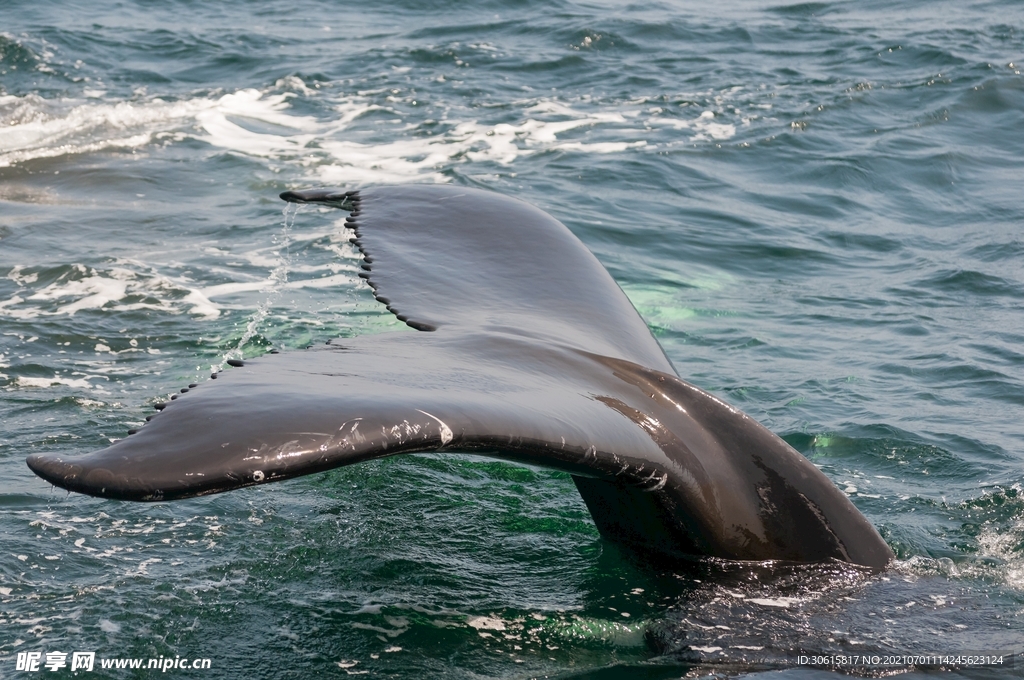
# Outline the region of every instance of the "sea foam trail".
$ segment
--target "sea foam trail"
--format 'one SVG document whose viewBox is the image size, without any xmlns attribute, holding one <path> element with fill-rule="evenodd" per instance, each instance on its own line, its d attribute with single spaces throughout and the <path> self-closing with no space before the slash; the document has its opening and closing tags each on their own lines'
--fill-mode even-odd
<svg viewBox="0 0 1024 680">
<path fill-rule="evenodd" d="M 515 123 L 449 118 L 441 132 L 430 133 L 413 124 L 406 133 L 382 142 L 366 141 L 351 128 L 365 114 L 389 110 L 375 102 L 374 93 L 333 96 L 329 118 L 295 114 L 289 101 L 300 96 L 332 97 L 326 93 L 312 91 L 295 78 L 286 78 L 266 90 L 244 89 L 218 96 L 206 95 L 170 101 L 159 98 L 118 101 L 65 98 L 51 101 L 34 94 L 0 98 L 0 168 L 33 160 L 122 149 L 140 150 L 187 139 L 201 140 L 213 147 L 252 157 L 290 161 L 306 167 L 310 181 L 340 184 L 400 183 L 413 181 L 446 182 L 450 179 L 442 170 L 456 164 L 488 162 L 509 166 L 520 157 L 559 150 L 587 154 L 612 154 L 649 146 L 652 132 L 659 132 L 659 144 L 718 142 L 734 137 L 738 125 L 749 125 L 750 117 L 723 123 L 713 110 L 686 112 L 680 117 L 667 117 L 663 108 L 633 101 L 598 104 L 585 102 L 584 111 L 548 97 L 516 103 L 521 119 Z M 616 139 L 600 141 L 579 140 L 580 129 L 597 129 Z M 404 126 L 401 117 L 391 122 Z"/>
</svg>

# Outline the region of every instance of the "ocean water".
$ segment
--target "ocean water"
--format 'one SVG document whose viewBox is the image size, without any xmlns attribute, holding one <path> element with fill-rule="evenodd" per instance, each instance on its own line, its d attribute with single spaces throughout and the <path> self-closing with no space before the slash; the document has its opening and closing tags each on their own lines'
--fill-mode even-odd
<svg viewBox="0 0 1024 680">
<path fill-rule="evenodd" d="M 1024 7 L 1011 0 L 940 2 L 669 2 L 535 1 L 324 3 L 296 0 L 46 3 L 4 0 L 0 16 L 0 677 L 15 677 L 18 653 L 92 651 L 100 658 L 209 658 L 210 669 L 169 671 L 179 677 L 583 678 L 832 677 L 834 669 L 801 665 L 799 655 L 1024 654 Z M 153 404 L 233 358 L 304 348 L 338 336 L 410 331 L 373 300 L 338 210 L 286 207 L 276 196 L 285 189 L 411 182 L 481 187 L 529 201 L 561 219 L 608 267 L 684 377 L 757 417 L 819 466 L 878 528 L 899 559 L 882 575 L 829 564 L 803 567 L 707 562 L 686 570 L 641 563 L 601 540 L 568 475 L 454 453 L 398 457 L 227 494 L 173 503 L 133 504 L 65 494 L 32 475 L 23 460 L 31 452 L 84 453 L 104 447 L 143 422 Z M 954 667 L 948 677 L 1024 677 L 1024 659 L 1007 657 L 1002 667 Z M 85 677 L 153 677 L 158 671 L 101 670 Z M 851 662 L 841 669 L 875 676 L 897 669 Z"/>
</svg>

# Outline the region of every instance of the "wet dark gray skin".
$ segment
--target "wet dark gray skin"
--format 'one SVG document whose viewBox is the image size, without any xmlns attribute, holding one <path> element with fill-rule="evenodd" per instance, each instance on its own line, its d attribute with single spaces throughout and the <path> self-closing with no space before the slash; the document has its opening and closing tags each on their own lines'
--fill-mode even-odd
<svg viewBox="0 0 1024 680">
<path fill-rule="evenodd" d="M 33 454 L 26 462 L 36 474 L 64 489 L 107 498 L 142 501 L 180 499 L 277 481 L 396 454 L 430 451 L 471 452 L 570 472 L 603 537 L 652 557 L 712 556 L 737 560 L 845 561 L 881 570 L 894 556 L 875 529 L 825 475 L 776 435 L 740 411 L 679 378 L 648 328 L 603 266 L 562 223 L 524 202 L 489 192 L 450 186 L 397 186 L 346 192 L 322 190 L 282 193 L 284 200 L 330 204 L 353 211 L 348 220 L 365 259 L 363 276 L 389 310 L 419 332 L 365 336 L 303 351 L 262 356 L 222 373 L 167 404 L 136 433 L 103 450 L 75 459 Z"/>
</svg>

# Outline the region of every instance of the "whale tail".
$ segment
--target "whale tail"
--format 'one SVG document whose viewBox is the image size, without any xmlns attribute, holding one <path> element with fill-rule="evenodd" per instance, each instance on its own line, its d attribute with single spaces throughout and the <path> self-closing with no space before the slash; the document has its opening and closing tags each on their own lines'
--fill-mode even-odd
<svg viewBox="0 0 1024 680">
<path fill-rule="evenodd" d="M 593 255 L 561 223 L 525 203 L 490 193 L 457 187 L 417 186 L 341 191 L 285 192 L 285 200 L 323 203 L 353 210 L 349 221 L 364 256 L 363 274 L 379 300 L 417 332 L 349 338 L 324 347 L 248 360 L 168 402 L 141 430 L 101 451 L 67 460 L 55 455 L 32 455 L 26 462 L 38 475 L 68 490 L 110 498 L 145 501 L 172 500 L 276 481 L 395 454 L 428 451 L 472 452 L 526 462 L 570 472 L 602 535 L 647 553 L 670 556 L 709 555 L 732 559 L 817 561 L 837 559 L 882 569 L 893 556 L 876 531 L 826 476 L 774 434 L 738 410 L 677 377 L 661 349 L 622 292 Z"/>
</svg>

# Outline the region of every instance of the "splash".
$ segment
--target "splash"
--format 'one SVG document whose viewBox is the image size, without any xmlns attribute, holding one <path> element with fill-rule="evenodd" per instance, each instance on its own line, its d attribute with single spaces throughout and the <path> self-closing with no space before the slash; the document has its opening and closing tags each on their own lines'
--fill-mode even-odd
<svg viewBox="0 0 1024 680">
<path fill-rule="evenodd" d="M 291 242 L 291 232 L 295 218 L 301 207 L 290 203 L 283 208 L 282 228 L 279 234 L 274 237 L 274 242 L 278 249 L 275 252 L 277 258 L 268 278 L 260 287 L 260 291 L 266 291 L 268 295 L 252 314 L 240 339 L 235 348 L 231 350 L 223 357 L 224 362 L 233 357 L 241 358 L 245 347 L 257 334 L 262 323 L 266 318 L 270 309 L 283 287 L 288 284 L 288 277 L 291 260 L 289 249 Z"/>
</svg>

